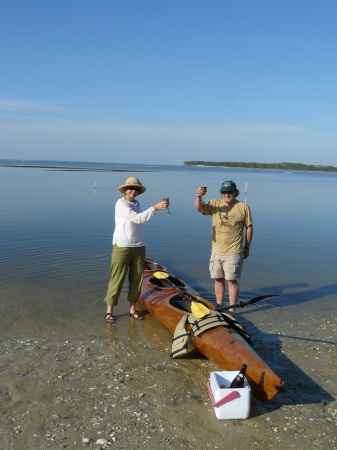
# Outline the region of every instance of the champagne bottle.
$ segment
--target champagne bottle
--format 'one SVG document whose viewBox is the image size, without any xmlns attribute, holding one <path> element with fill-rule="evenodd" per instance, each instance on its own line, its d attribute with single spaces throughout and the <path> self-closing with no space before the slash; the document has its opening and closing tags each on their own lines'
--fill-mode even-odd
<svg viewBox="0 0 337 450">
<path fill-rule="evenodd" d="M 244 387 L 244 375 L 247 367 L 248 366 L 244 364 L 241 369 L 241 370 L 238 375 L 234 378 L 230 385 L 230 388 L 234 388 L 239 389 Z"/>
</svg>

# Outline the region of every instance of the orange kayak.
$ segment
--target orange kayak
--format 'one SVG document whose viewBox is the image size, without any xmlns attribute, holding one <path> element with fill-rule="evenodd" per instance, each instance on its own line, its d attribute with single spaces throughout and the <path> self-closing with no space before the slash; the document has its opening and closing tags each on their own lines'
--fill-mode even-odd
<svg viewBox="0 0 337 450">
<path fill-rule="evenodd" d="M 192 341 L 197 350 L 225 370 L 240 370 L 243 364 L 248 365 L 245 375 L 255 397 L 264 402 L 274 397 L 283 385 L 283 381 L 275 374 L 236 330 L 226 327 L 219 326 L 193 338 Z M 190 302 L 179 293 L 165 280 L 154 278 L 153 273 L 158 270 L 168 272 L 165 267 L 148 259 L 145 261 L 144 274 L 141 292 L 141 300 L 148 312 L 173 333 L 181 318 L 186 314 L 191 311 Z M 215 309 L 213 305 L 205 299 L 188 291 L 188 287 L 183 281 L 170 273 L 168 278 L 191 299 L 201 302 L 210 309 Z"/>
</svg>

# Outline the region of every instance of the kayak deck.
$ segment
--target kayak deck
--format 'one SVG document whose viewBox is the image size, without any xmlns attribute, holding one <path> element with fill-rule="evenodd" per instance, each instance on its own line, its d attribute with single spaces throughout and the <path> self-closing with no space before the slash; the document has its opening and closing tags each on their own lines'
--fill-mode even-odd
<svg viewBox="0 0 337 450">
<path fill-rule="evenodd" d="M 243 364 L 247 364 L 246 376 L 255 397 L 263 401 L 270 400 L 283 385 L 283 382 L 256 353 L 248 343 L 233 329 L 221 326 L 210 330 L 198 336 L 193 336 L 192 342 L 197 350 L 208 358 L 212 360 L 225 370 L 240 370 Z M 144 276 L 141 291 L 141 299 L 149 313 L 167 328 L 174 333 L 177 324 L 186 313 L 191 312 L 189 301 L 180 295 L 171 285 L 163 283 L 162 288 L 159 283 L 154 284 L 153 271 L 144 272 Z M 213 305 L 204 298 L 186 291 L 187 287 L 184 282 L 170 274 L 175 285 L 185 292 L 189 298 L 201 302 L 210 309 L 215 309 Z"/>
</svg>

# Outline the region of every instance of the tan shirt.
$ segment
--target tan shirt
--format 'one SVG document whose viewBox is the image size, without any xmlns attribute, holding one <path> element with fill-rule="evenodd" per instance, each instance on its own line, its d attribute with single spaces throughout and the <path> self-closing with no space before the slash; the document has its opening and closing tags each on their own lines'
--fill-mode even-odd
<svg viewBox="0 0 337 450">
<path fill-rule="evenodd" d="M 212 215 L 212 251 L 217 254 L 222 255 L 230 255 L 239 253 L 243 251 L 243 228 L 252 225 L 252 219 L 250 209 L 246 204 L 236 200 L 233 205 L 227 208 L 224 200 L 219 200 L 215 199 L 203 204 L 204 210 L 204 215 Z"/>
</svg>

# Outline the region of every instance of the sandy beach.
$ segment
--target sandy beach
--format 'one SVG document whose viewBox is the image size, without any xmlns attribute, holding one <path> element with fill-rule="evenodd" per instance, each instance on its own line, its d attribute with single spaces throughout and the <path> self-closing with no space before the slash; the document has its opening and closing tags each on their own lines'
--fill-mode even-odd
<svg viewBox="0 0 337 450">
<path fill-rule="evenodd" d="M 0 449 L 99 448 L 173 448 L 206 449 L 210 448 L 255 449 L 284 448 L 307 449 L 335 449 L 337 416 L 335 372 L 336 362 L 335 344 L 322 342 L 322 336 L 336 336 L 336 316 L 329 319 L 315 318 L 308 324 L 303 324 L 295 331 L 306 340 L 281 346 L 275 340 L 258 346 L 260 354 L 285 381 L 285 391 L 266 404 L 253 399 L 248 420 L 218 420 L 215 416 L 206 387 L 210 372 L 222 370 L 192 349 L 186 359 L 171 360 L 169 356 L 172 334 L 148 314 L 142 322 L 127 317 L 125 302 L 120 305 L 116 324 L 106 324 L 101 319 L 99 331 L 88 334 L 69 323 L 65 331 L 58 328 L 48 332 L 47 327 L 39 326 L 37 331 L 26 329 L 23 323 L 16 323 L 12 332 L 1 338 L 1 392 Z M 280 365 L 280 358 L 301 366 L 304 374 L 290 373 L 286 364 Z M 321 340 L 322 344 L 312 344 L 313 340 Z"/>
</svg>

